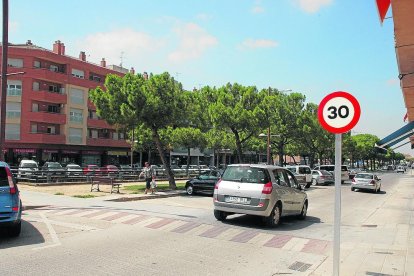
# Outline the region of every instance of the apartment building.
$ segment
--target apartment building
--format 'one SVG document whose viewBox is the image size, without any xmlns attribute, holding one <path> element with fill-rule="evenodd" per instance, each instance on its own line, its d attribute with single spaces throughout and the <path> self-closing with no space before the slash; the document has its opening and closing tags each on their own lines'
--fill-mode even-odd
<svg viewBox="0 0 414 276">
<path fill-rule="evenodd" d="M 53 49 L 49 50 L 35 45 L 28 41 L 24 44 L 9 44 L 7 92 L 5 160 L 11 164 L 16 165 L 24 158 L 33 159 L 42 163 L 46 161 L 57 161 L 63 163 L 74 162 L 81 165 L 94 164 L 99 165 L 128 163 L 128 156 L 130 145 L 126 140 L 125 132 L 118 130 L 97 116 L 95 107 L 88 99 L 88 91 L 104 84 L 106 74 L 124 75 L 128 70 L 118 66 L 107 66 L 104 58 L 99 65 L 87 61 L 85 52 L 80 52 L 78 59 L 65 54 L 65 44 L 57 40 L 53 45 Z"/>
</svg>

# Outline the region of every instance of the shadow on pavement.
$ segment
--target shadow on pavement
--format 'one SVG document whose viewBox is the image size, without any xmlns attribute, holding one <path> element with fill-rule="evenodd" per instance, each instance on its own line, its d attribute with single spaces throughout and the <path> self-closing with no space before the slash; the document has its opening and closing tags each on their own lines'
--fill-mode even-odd
<svg viewBox="0 0 414 276">
<path fill-rule="evenodd" d="M 356 191 L 354 192 L 361 193 L 362 193 L 378 194 L 379 195 L 386 194 L 386 191 L 381 190 L 380 192 L 376 193 L 374 191 L 366 190 L 362 190 L 356 189 Z"/>
<path fill-rule="evenodd" d="M 27 221 L 22 220 L 22 228 L 21 233 L 19 237 L 8 237 L 6 229 L 0 229 L 0 250 L 3 249 L 16 247 L 37 244 L 41 244 L 45 242 L 45 240 L 42 235 L 34 225 Z"/>
<path fill-rule="evenodd" d="M 229 225 L 250 228 L 258 229 L 262 230 L 279 231 L 286 231 L 303 229 L 308 227 L 314 224 L 321 223 L 320 218 L 315 217 L 311 216 L 307 216 L 305 220 L 299 220 L 296 216 L 283 217 L 280 224 L 277 227 L 271 228 L 266 227 L 261 217 L 246 215 L 240 215 L 232 216 L 234 215 L 226 217 L 228 218 L 222 223 Z"/>
</svg>

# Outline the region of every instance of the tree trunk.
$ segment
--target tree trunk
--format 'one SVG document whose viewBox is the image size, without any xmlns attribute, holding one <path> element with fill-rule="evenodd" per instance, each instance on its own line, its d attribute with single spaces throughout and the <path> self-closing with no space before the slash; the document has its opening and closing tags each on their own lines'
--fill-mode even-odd
<svg viewBox="0 0 414 276">
<path fill-rule="evenodd" d="M 187 157 L 187 162 L 186 171 L 186 175 L 189 176 L 189 172 L 190 158 L 191 157 L 190 152 L 190 148 L 187 148 L 188 151 L 187 154 L 188 152 Z"/>
<path fill-rule="evenodd" d="M 162 146 L 158 132 L 159 131 L 155 128 L 152 128 L 152 136 L 153 140 L 155 143 L 159 153 L 160 157 L 165 169 L 169 182 L 169 187 L 174 190 L 176 189 L 176 186 L 173 172 L 172 171 L 170 165 L 167 161 L 164 150 Z"/>
<path fill-rule="evenodd" d="M 279 146 L 279 166 L 283 166 L 284 165 L 283 163 L 284 147 L 283 143 L 280 143 Z"/>
<path fill-rule="evenodd" d="M 292 158 L 295 164 L 296 164 L 296 161 L 294 156 L 292 154 L 291 156 Z"/>
<path fill-rule="evenodd" d="M 234 129 L 232 129 L 232 131 L 235 136 L 237 151 L 238 163 L 242 163 L 242 147 L 238 131 Z"/>
</svg>

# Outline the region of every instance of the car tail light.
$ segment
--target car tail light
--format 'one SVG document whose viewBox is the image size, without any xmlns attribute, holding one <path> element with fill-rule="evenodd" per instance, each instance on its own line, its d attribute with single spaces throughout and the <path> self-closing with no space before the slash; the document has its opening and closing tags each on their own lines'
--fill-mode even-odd
<svg viewBox="0 0 414 276">
<path fill-rule="evenodd" d="M 219 179 L 216 184 L 215 183 L 214 189 L 218 189 L 219 185 L 221 181 L 221 179 Z"/>
<path fill-rule="evenodd" d="M 9 185 L 10 189 L 10 194 L 16 194 L 17 191 L 15 186 L 13 180 L 11 172 L 9 168 L 6 168 L 6 171 Z"/>
<path fill-rule="evenodd" d="M 271 194 L 273 188 L 272 186 L 272 182 L 269 182 L 265 184 L 262 191 L 262 194 Z"/>
<path fill-rule="evenodd" d="M 325 179 L 325 176 L 320 176 L 321 179 Z"/>
</svg>

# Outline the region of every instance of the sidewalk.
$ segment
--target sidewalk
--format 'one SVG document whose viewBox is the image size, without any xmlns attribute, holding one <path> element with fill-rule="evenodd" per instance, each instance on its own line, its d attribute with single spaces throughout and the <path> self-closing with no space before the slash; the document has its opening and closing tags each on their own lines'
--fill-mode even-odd
<svg viewBox="0 0 414 276">
<path fill-rule="evenodd" d="M 379 276 L 402 275 L 414 275 L 414 192 L 414 177 L 407 173 L 392 190 L 388 190 L 382 206 L 368 216 L 370 217 L 361 225 L 341 225 L 340 275 L 375 275 Z M 319 276 L 326 275 L 332 275 L 333 267 L 333 253 L 331 249 L 328 257 L 311 275 Z M 355 210 L 355 217 L 358 213 L 364 210 Z"/>
</svg>

